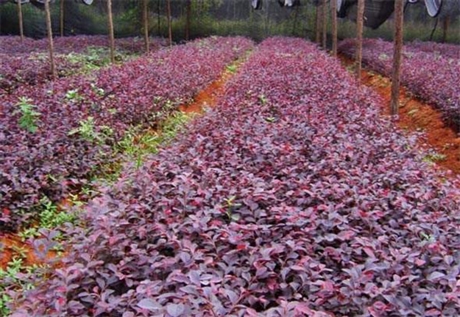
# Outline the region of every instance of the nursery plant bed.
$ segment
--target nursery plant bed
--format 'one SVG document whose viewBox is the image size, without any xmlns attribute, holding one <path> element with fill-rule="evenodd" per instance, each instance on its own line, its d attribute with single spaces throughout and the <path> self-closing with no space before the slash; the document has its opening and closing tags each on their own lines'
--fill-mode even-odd
<svg viewBox="0 0 460 317">
<path fill-rule="evenodd" d="M 307 41 L 275 37 L 262 42 L 226 88 L 218 106 L 193 122 L 186 133 L 151 157 L 138 169 L 128 167 L 117 182 L 89 204 L 84 215 L 85 230 L 73 230 L 71 251 L 63 260 L 63 267 L 45 280 L 32 276 L 30 282 L 38 286 L 26 294 L 9 292 L 14 299 L 13 316 L 41 315 L 147 316 L 385 316 L 433 315 L 458 316 L 459 304 L 457 277 L 460 263 L 458 221 L 459 190 L 448 179 L 440 181 L 440 174 L 423 161 L 412 137 L 404 134 L 389 120 L 380 116 L 379 98 L 370 88 L 357 84 L 338 62 Z"/>
<path fill-rule="evenodd" d="M 38 236 L 27 239 L 22 238 L 17 232 L 16 234 L 6 234 L 0 235 L 0 270 L 12 274 L 14 269 L 19 273 L 53 263 L 53 268 L 58 269 L 61 265 L 60 259 L 67 253 L 64 250 L 60 252 L 52 251 L 48 251 L 45 255 L 33 245 L 35 240 L 45 238 L 42 236 Z M 243 58 L 236 61 L 225 70 L 220 78 L 210 84 L 204 89 L 195 95 L 192 102 L 180 106 L 178 110 L 183 113 L 192 118 L 199 114 L 203 113 L 209 108 L 213 108 L 217 105 L 217 101 L 224 92 L 226 83 L 234 76 L 236 70 L 242 62 Z M 64 199 L 59 206 L 60 212 L 66 212 L 72 208 L 75 203 L 68 199 Z M 162 131 L 150 130 L 142 132 L 142 135 L 148 134 L 158 136 Z M 0 298 L 0 316 L 2 316 L 2 305 Z M 82 204 L 87 202 L 77 201 Z M 139 134 L 139 138 L 143 137 Z"/>
</svg>

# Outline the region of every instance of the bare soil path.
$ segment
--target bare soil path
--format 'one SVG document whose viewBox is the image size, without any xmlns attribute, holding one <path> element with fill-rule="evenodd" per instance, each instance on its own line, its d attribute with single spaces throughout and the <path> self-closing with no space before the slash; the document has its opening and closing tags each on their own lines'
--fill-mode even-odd
<svg viewBox="0 0 460 317">
<path fill-rule="evenodd" d="M 435 162 L 437 166 L 451 172 L 452 176 L 456 176 L 460 175 L 460 137 L 449 127 L 444 124 L 440 113 L 433 105 L 429 105 L 413 95 L 403 86 L 400 90 L 400 105 L 398 119 L 395 121 L 399 128 L 411 132 L 424 132 L 424 137 L 419 140 L 419 146 L 423 148 L 433 148 L 440 157 Z M 365 85 L 371 88 L 379 94 L 383 101 L 382 106 L 382 114 L 390 116 L 391 87 L 391 80 L 388 78 L 368 70 L 364 69 L 362 72 L 362 80 Z M 349 67 L 353 65 L 354 61 L 341 55 L 340 59 L 345 67 Z"/>
</svg>

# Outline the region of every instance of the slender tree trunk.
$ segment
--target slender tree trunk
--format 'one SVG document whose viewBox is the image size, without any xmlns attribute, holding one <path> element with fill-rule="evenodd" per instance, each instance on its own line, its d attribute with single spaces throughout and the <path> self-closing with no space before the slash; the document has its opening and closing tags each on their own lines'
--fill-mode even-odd
<svg viewBox="0 0 460 317">
<path fill-rule="evenodd" d="M 264 36 L 267 37 L 269 33 L 270 27 L 270 12 L 271 12 L 270 8 L 271 2 L 267 2 L 266 5 L 266 12 L 264 15 Z"/>
<path fill-rule="evenodd" d="M 337 48 L 338 44 L 337 35 L 337 3 L 335 0 L 331 0 L 331 14 L 332 34 L 332 55 L 337 58 Z"/>
<path fill-rule="evenodd" d="M 404 4 L 404 0 L 395 0 L 395 20 L 394 43 L 394 47 L 393 66 L 392 77 L 391 100 L 391 115 L 397 115 L 398 113 L 399 107 L 398 103 L 400 86 L 400 74 L 402 59 L 403 37 Z"/>
<path fill-rule="evenodd" d="M 107 0 L 108 23 L 109 31 L 110 52 L 110 59 L 113 64 L 115 61 L 115 52 L 114 27 L 113 23 L 112 6 L 112 0 Z"/>
<path fill-rule="evenodd" d="M 315 38 L 315 42 L 319 45 L 321 41 L 321 36 L 320 17 L 320 5 L 319 5 L 315 7 L 315 31 L 316 35 Z"/>
<path fill-rule="evenodd" d="M 322 46 L 326 51 L 327 45 L 327 0 L 322 0 Z"/>
<path fill-rule="evenodd" d="M 144 33 L 145 49 L 146 53 L 149 53 L 149 19 L 148 0 L 143 0 L 143 23 Z"/>
<path fill-rule="evenodd" d="M 432 31 L 429 38 L 429 41 L 432 41 L 433 39 L 434 34 L 437 28 L 438 22 L 439 22 L 439 18 L 436 18 L 435 23 L 433 27 Z"/>
<path fill-rule="evenodd" d="M 23 22 L 22 5 L 21 1 L 19 0 L 17 2 L 18 15 L 19 25 L 20 37 L 22 42 L 24 39 Z"/>
<path fill-rule="evenodd" d="M 55 64 L 54 57 L 54 47 L 51 21 L 50 6 L 50 0 L 46 0 L 45 3 L 46 24 L 47 28 L 48 42 L 49 48 L 50 68 L 53 80 L 56 78 Z"/>
<path fill-rule="evenodd" d="M 191 0 L 187 0 L 186 5 L 186 24 L 185 35 L 185 39 L 187 42 L 190 38 L 190 33 L 191 15 Z"/>
<path fill-rule="evenodd" d="M 442 22 L 442 31 L 443 29 L 442 38 L 442 43 L 446 43 L 447 39 L 448 30 L 449 24 L 449 17 L 445 17 Z"/>
<path fill-rule="evenodd" d="M 356 60 L 356 77 L 358 82 L 362 81 L 361 80 L 362 60 L 363 33 L 364 15 L 364 1 L 366 0 L 358 0 L 358 4 L 357 19 L 356 24 L 357 22 L 357 39 Z"/>
<path fill-rule="evenodd" d="M 157 0 L 157 34 L 158 36 L 162 36 L 161 33 L 161 15 L 160 17 L 161 11 L 161 0 Z"/>
<path fill-rule="evenodd" d="M 60 36 L 63 37 L 64 35 L 64 0 L 60 0 Z"/>
<path fill-rule="evenodd" d="M 168 29 L 169 45 L 172 46 L 172 27 L 171 10 L 171 0 L 167 0 L 167 15 L 168 25 Z"/>
<path fill-rule="evenodd" d="M 296 31 L 297 27 L 297 23 L 298 17 L 299 9 L 300 8 L 296 7 L 293 9 L 295 10 L 294 14 L 293 27 L 292 31 L 292 35 L 295 36 Z"/>
</svg>

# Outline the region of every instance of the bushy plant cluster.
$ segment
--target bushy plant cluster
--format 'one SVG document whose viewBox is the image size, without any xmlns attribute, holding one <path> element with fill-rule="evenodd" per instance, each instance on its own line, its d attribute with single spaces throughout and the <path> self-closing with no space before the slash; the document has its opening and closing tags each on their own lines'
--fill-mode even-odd
<svg viewBox="0 0 460 317">
<path fill-rule="evenodd" d="M 19 86 L 24 85 L 35 85 L 50 80 L 52 76 L 50 69 L 47 48 L 47 40 L 34 40 L 26 38 L 22 44 L 19 37 L 0 37 L 0 95 L 10 93 Z M 73 37 L 59 37 L 55 39 L 55 58 L 56 72 L 58 77 L 64 77 L 82 72 L 106 65 L 110 62 L 109 58 L 107 37 L 99 36 L 75 36 Z M 138 38 L 124 38 L 120 39 L 116 39 L 116 47 L 118 56 L 128 56 L 135 53 L 142 53 L 144 48 L 144 41 Z M 151 50 L 155 51 L 164 45 L 164 40 L 159 38 L 151 38 Z"/>
<path fill-rule="evenodd" d="M 78 36 L 55 37 L 54 40 L 55 51 L 58 53 L 67 54 L 72 52 L 81 53 L 85 53 L 88 47 L 109 47 L 109 40 L 107 36 L 99 35 L 76 35 Z M 10 55 L 36 53 L 40 53 L 47 52 L 48 48 L 48 41 L 46 38 L 37 40 L 30 38 L 25 38 L 21 41 L 20 36 L 0 36 L 0 53 Z M 136 37 L 129 37 L 127 38 L 115 38 L 115 44 L 117 49 L 122 51 L 136 53 L 142 53 L 144 50 L 144 42 L 142 38 Z M 159 38 L 151 38 L 152 48 L 166 45 L 166 40 Z"/>
<path fill-rule="evenodd" d="M 2 97 L 2 110 L 0 114 L 0 209 L 2 213 L 0 220 L 0 231 L 15 227 L 22 219 L 20 211 L 32 211 L 43 194 L 56 202 L 71 189 L 85 184 L 89 176 L 103 164 L 111 162 L 117 144 L 130 127 L 154 127 L 170 113 L 176 110 L 179 104 L 191 100 L 196 93 L 218 77 L 228 64 L 252 47 L 251 40 L 237 38 L 209 38 L 155 52 L 122 65 L 100 70 L 89 76 L 74 76 L 39 85 L 18 87 L 13 93 Z"/>
<path fill-rule="evenodd" d="M 440 110 L 446 123 L 451 126 L 457 131 L 460 131 L 460 91 L 457 86 L 460 81 L 460 48 L 452 45 L 445 46 L 445 50 L 439 49 L 442 45 L 433 46 L 431 52 L 426 45 L 424 50 L 419 50 L 420 45 L 413 44 L 405 47 L 401 77 L 401 82 L 411 91 L 423 99 L 432 104 Z M 382 40 L 370 39 L 365 39 L 363 46 L 363 63 L 368 67 L 387 76 L 391 76 L 392 70 L 393 48 L 393 44 Z M 355 51 L 355 41 L 351 39 L 343 41 L 340 45 L 339 50 L 350 57 L 354 55 Z"/>
<path fill-rule="evenodd" d="M 406 44 L 406 50 L 411 50 L 420 51 L 437 54 L 449 58 L 460 59 L 460 49 L 459 45 L 453 44 L 449 44 L 433 42 L 414 41 Z"/>
<path fill-rule="evenodd" d="M 52 79 L 48 56 L 43 53 L 19 54 L 12 56 L 0 53 L 0 96 L 6 94 L 12 93 L 16 88 L 22 85 L 35 85 L 43 83 Z M 80 61 L 72 61 L 64 55 L 55 56 L 56 73 L 58 77 L 63 77 L 78 73 L 84 66 L 82 62 L 83 57 Z"/>
<path fill-rule="evenodd" d="M 146 162 L 141 170 L 127 169 L 120 181 L 89 205 L 85 217 L 86 229 L 73 229 L 74 240 L 62 267 L 51 275 L 44 283 L 21 299 L 17 294 L 9 293 L 19 304 L 12 317 L 33 316 L 329 316 L 457 316 L 460 312 L 458 276 L 460 268 L 459 190 L 446 180 L 442 185 L 437 174 L 428 168 L 411 148 L 414 142 L 398 132 L 378 114 L 375 94 L 357 84 L 338 63 L 310 43 L 300 39 L 272 38 L 261 43 L 227 87 L 218 107 L 195 121 L 186 134 Z"/>
</svg>

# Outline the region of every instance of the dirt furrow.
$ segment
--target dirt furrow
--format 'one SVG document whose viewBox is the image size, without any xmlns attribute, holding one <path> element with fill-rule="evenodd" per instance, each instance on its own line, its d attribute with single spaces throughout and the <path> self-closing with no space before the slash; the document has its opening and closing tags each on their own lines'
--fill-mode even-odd
<svg viewBox="0 0 460 317">
<path fill-rule="evenodd" d="M 419 147 L 426 149 L 433 149 L 436 154 L 426 158 L 443 169 L 451 172 L 454 177 L 460 175 L 460 137 L 449 127 L 445 125 L 440 112 L 436 110 L 435 106 L 427 104 L 415 96 L 409 91 L 405 87 L 401 87 L 399 96 L 400 104 L 398 117 L 395 121 L 399 128 L 411 132 L 423 132 L 425 136 L 419 139 Z M 382 114 L 390 116 L 391 86 L 391 79 L 371 71 L 364 69 L 361 76 L 363 84 L 371 88 L 380 95 L 383 101 L 382 106 Z M 341 55 L 340 59 L 345 67 L 351 67 L 355 62 Z"/>
</svg>

